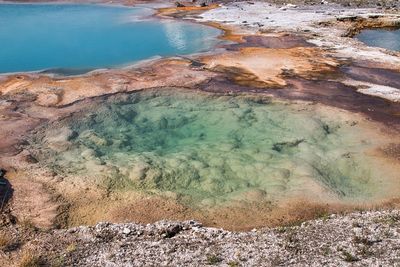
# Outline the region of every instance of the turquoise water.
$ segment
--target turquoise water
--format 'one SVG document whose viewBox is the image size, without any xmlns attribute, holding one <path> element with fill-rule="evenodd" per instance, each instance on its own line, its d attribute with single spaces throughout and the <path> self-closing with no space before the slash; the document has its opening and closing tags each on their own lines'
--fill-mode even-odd
<svg viewBox="0 0 400 267">
<path fill-rule="evenodd" d="M 140 19 L 153 13 L 149 8 L 130 8 L 114 6 L 97 5 L 57 4 L 0 4 L 0 73 L 27 71 L 34 71 L 46 69 L 61 68 L 74 70 L 113 67 L 158 56 L 169 56 L 179 54 L 186 54 L 208 50 L 216 44 L 219 31 L 213 28 L 196 24 L 172 21 L 162 21 L 154 19 Z"/>
<path fill-rule="evenodd" d="M 394 30 L 387 30 L 381 29 L 375 30 L 365 30 L 360 33 L 357 37 L 357 38 L 368 45 L 373 46 L 385 48 L 391 50 L 393 50 L 400 51 L 400 29 Z"/>
<path fill-rule="evenodd" d="M 206 205 L 234 200 L 256 201 L 282 199 L 293 197 L 334 198 L 364 199 L 373 196 L 376 190 L 385 188 L 382 183 L 377 187 L 378 177 L 388 177 L 380 168 L 373 164 L 373 158 L 364 152 L 375 146 L 362 127 L 339 112 L 326 112 L 313 105 L 280 103 L 264 97 L 248 96 L 220 96 L 176 89 L 148 91 L 127 95 L 118 95 L 91 103 L 83 110 L 66 119 L 47 126 L 36 138 L 35 157 L 58 173 L 72 176 L 71 180 L 76 181 L 76 177 L 83 176 L 87 183 L 93 181 L 111 191 L 141 190 L 158 194 L 175 195 L 184 203 L 201 203 Z"/>
</svg>

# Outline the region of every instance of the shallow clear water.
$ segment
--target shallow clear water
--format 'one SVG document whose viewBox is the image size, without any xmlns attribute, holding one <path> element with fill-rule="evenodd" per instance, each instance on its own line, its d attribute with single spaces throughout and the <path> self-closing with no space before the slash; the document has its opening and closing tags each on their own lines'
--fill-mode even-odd
<svg viewBox="0 0 400 267">
<path fill-rule="evenodd" d="M 164 90 L 114 96 L 92 104 L 85 110 L 69 118 L 48 126 L 36 141 L 38 159 L 58 172 L 73 176 L 82 175 L 95 178 L 99 183 L 113 190 L 140 190 L 177 195 L 184 202 L 208 205 L 233 200 L 258 201 L 292 197 L 335 198 L 363 199 L 373 196 L 375 190 L 385 190 L 382 183 L 378 188 L 376 178 L 383 177 L 380 168 L 371 163 L 372 158 L 364 153 L 374 145 L 363 134 L 364 130 L 354 121 L 342 117 L 340 113 L 328 114 L 312 105 L 302 105 L 271 102 L 268 98 L 243 96 L 220 96 L 176 90 Z"/>
<path fill-rule="evenodd" d="M 364 30 L 358 35 L 357 36 L 358 39 L 370 46 L 373 46 L 385 48 L 391 50 L 395 50 L 400 51 L 400 29 L 394 30 L 376 29 L 372 29 L 374 30 Z"/>
<path fill-rule="evenodd" d="M 149 20 L 140 20 L 141 17 L 150 15 L 152 10 L 144 8 L 133 8 L 97 5 L 55 4 L 0 4 L 0 73 L 26 71 L 33 71 L 56 68 L 77 69 L 86 69 L 112 67 L 158 56 L 163 56 L 194 53 L 207 50 L 216 44 L 219 31 L 210 27 L 189 23 L 173 21 Z"/>
</svg>

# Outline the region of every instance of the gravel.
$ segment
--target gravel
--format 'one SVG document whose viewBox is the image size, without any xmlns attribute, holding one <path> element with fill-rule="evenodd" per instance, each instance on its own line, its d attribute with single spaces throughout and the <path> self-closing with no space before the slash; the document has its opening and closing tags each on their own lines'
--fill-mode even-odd
<svg viewBox="0 0 400 267">
<path fill-rule="evenodd" d="M 132 223 L 114 224 L 103 222 L 90 227 L 82 226 L 66 230 L 57 230 L 36 239 L 40 247 L 46 244 L 63 244 L 54 249 L 53 259 L 63 257 L 63 266 L 205 266 L 209 265 L 226 266 L 353 266 L 400 266 L 400 210 L 359 212 L 346 215 L 331 215 L 324 218 L 302 223 L 296 226 L 252 230 L 248 232 L 231 232 L 220 229 L 204 227 L 196 221 L 175 222 L 165 221 L 145 225 Z"/>
</svg>

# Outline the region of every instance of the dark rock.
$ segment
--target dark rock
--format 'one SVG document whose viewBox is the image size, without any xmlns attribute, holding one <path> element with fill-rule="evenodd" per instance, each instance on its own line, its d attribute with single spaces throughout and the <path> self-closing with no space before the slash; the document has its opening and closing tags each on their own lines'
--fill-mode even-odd
<svg viewBox="0 0 400 267">
<path fill-rule="evenodd" d="M 346 21 L 354 21 L 358 19 L 358 16 L 341 16 L 336 18 L 338 22 L 339 21 L 343 22 Z"/>
<path fill-rule="evenodd" d="M 4 178 L 5 174 L 6 174 L 6 170 L 2 168 L 0 168 L 0 178 Z"/>
<path fill-rule="evenodd" d="M 30 154 L 29 154 L 24 157 L 26 161 L 27 162 L 33 164 L 39 163 L 38 162 L 38 161 L 35 157 Z"/>
<path fill-rule="evenodd" d="M 182 226 L 180 224 L 176 224 L 169 227 L 163 231 L 162 230 L 161 236 L 165 238 L 171 238 L 178 234 L 182 229 Z"/>
<path fill-rule="evenodd" d="M 297 140 L 290 142 L 285 142 L 277 143 L 273 145 L 272 149 L 278 152 L 284 152 L 284 150 L 291 148 L 296 147 L 305 140 L 303 139 L 299 139 L 301 140 Z"/>
</svg>

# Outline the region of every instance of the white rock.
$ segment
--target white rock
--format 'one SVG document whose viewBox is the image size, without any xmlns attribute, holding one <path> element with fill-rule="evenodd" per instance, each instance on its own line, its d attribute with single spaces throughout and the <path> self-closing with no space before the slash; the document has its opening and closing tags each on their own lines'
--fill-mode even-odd
<svg viewBox="0 0 400 267">
<path fill-rule="evenodd" d="M 125 227 L 122 232 L 123 232 L 123 234 L 127 235 L 131 233 L 131 230 L 130 229 Z"/>
</svg>

